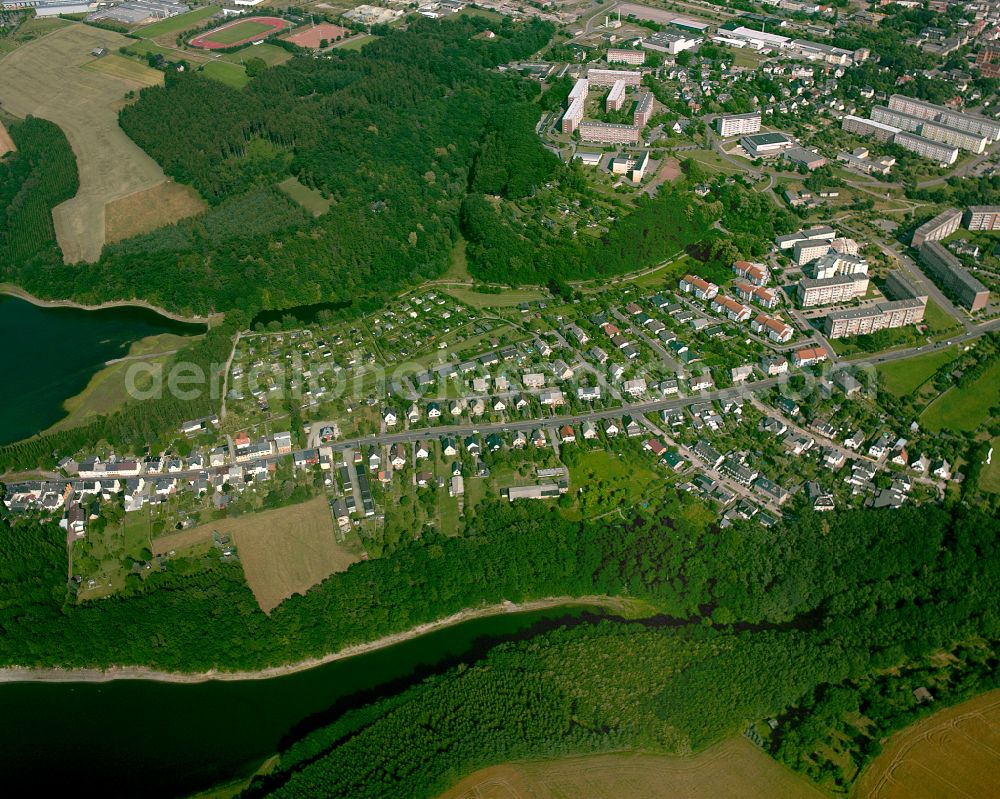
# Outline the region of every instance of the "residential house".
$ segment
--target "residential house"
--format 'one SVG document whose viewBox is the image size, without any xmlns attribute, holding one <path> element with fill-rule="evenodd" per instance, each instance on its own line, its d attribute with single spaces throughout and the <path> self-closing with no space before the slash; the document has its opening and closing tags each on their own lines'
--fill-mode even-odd
<svg viewBox="0 0 1000 799">
<path fill-rule="evenodd" d="M 407 461 L 405 448 L 402 444 L 398 443 L 392 446 L 390 450 L 390 462 L 394 470 L 400 470 L 405 466 Z"/>
<path fill-rule="evenodd" d="M 575 433 L 573 427 L 567 424 L 560 427 L 559 434 L 562 443 L 572 443 L 576 441 Z"/>
</svg>

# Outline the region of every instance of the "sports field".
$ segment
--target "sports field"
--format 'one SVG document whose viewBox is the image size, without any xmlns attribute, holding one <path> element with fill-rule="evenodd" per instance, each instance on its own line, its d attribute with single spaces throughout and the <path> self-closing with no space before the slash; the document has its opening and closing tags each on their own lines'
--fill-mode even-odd
<svg viewBox="0 0 1000 799">
<path fill-rule="evenodd" d="M 925 429 L 931 432 L 947 429 L 964 432 L 976 430 L 989 416 L 989 409 L 1000 402 L 1000 360 L 997 360 L 986 369 L 980 377 L 962 388 L 954 387 L 949 389 L 928 405 L 921 415 L 920 422 Z"/>
<path fill-rule="evenodd" d="M 854 795 L 855 799 L 983 799 L 1000 796 L 997 777 L 997 764 L 1000 759 L 1000 691 L 993 691 L 977 698 L 939 712 L 891 737 L 881 753 L 863 773 L 857 783 Z"/>
<path fill-rule="evenodd" d="M 476 772 L 440 797 L 444 799 L 760 799 L 821 799 L 826 795 L 803 778 L 786 769 L 743 737 L 727 740 L 697 755 L 688 757 L 624 753 L 565 758 L 551 761 L 506 764 Z"/>
<path fill-rule="evenodd" d="M 53 213 L 57 238 L 67 262 L 96 261 L 105 241 L 105 204 L 157 185 L 166 180 L 161 168 L 118 127 L 117 115 L 127 93 L 148 86 L 151 71 L 161 80 L 163 75 L 113 54 L 117 49 L 134 41 L 115 32 L 73 23 L 23 45 L 0 61 L 0 104 L 9 113 L 21 117 L 31 114 L 57 123 L 65 133 L 77 159 L 81 186 L 76 196 L 58 206 Z M 99 46 L 111 51 L 104 66 L 89 53 Z M 165 213 L 159 218 L 159 225 L 175 221 Z"/>
<path fill-rule="evenodd" d="M 294 593 L 302 593 L 334 572 L 343 571 L 360 558 L 360 554 L 336 542 L 334 523 L 327 499 L 318 497 L 305 503 L 221 520 L 157 538 L 153 541 L 153 552 L 158 554 L 211 541 L 213 532 L 232 536 L 248 583 L 263 611 L 269 612 Z"/>
<path fill-rule="evenodd" d="M 299 30 L 284 37 L 288 41 L 302 47 L 318 49 L 323 41 L 332 44 L 336 41 L 350 35 L 347 29 L 338 25 L 324 23 Z"/>
<path fill-rule="evenodd" d="M 189 42 L 191 46 L 204 49 L 222 49 L 252 42 L 286 29 L 289 25 L 285 20 L 275 17 L 252 17 L 231 22 L 218 27 L 192 38 Z"/>
</svg>

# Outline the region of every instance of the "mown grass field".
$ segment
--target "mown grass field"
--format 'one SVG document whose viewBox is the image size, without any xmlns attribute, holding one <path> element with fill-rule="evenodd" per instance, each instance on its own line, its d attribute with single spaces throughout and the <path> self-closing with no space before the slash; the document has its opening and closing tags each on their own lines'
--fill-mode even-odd
<svg viewBox="0 0 1000 799">
<path fill-rule="evenodd" d="M 205 36 L 206 41 L 224 44 L 234 44 L 257 35 L 265 33 L 273 30 L 273 26 L 263 23 L 248 20 Z"/>
<path fill-rule="evenodd" d="M 539 289 L 524 288 L 518 289 L 503 288 L 499 293 L 482 293 L 470 288 L 458 286 L 441 286 L 441 291 L 474 308 L 506 307 L 515 306 L 522 303 L 543 299 L 548 295 Z"/>
<path fill-rule="evenodd" d="M 220 60 L 241 64 L 252 58 L 258 58 L 262 60 L 269 66 L 279 65 L 291 59 L 292 54 L 283 48 L 270 44 L 265 43 L 257 45 L 249 45 L 233 53 L 225 53 L 220 56 Z"/>
<path fill-rule="evenodd" d="M 878 370 L 886 390 L 897 396 L 904 396 L 912 393 L 935 374 L 937 370 L 955 358 L 957 354 L 957 347 L 939 349 L 917 357 L 886 363 L 879 366 Z"/>
<path fill-rule="evenodd" d="M 321 496 L 304 503 L 216 521 L 179 532 L 158 537 L 153 542 L 153 553 L 162 553 L 211 541 L 213 532 L 231 536 L 234 543 L 248 583 L 263 611 L 269 612 L 294 593 L 302 593 L 334 572 L 343 571 L 359 559 L 361 553 L 336 542 L 335 525 L 326 498 Z"/>
<path fill-rule="evenodd" d="M 163 73 L 135 60 L 123 57 L 117 54 L 108 54 L 83 65 L 83 68 L 114 77 L 136 82 L 146 86 L 150 86 L 162 83 L 164 79 Z"/>
<path fill-rule="evenodd" d="M 378 36 L 367 34 L 363 34 L 359 36 L 355 36 L 336 45 L 335 46 L 341 49 L 354 50 L 359 50 L 365 45 L 379 38 Z"/>
<path fill-rule="evenodd" d="M 0 59 L 6 54 L 29 42 L 70 24 L 70 21 L 55 17 L 40 18 L 33 18 L 22 23 L 13 35 L 0 37 Z"/>
<path fill-rule="evenodd" d="M 990 408 L 1000 403 L 1000 360 L 993 363 L 978 379 L 962 388 L 954 387 L 950 388 L 929 404 L 920 417 L 920 423 L 928 431 L 934 432 L 944 429 L 966 432 L 976 430 L 988 417 Z"/>
<path fill-rule="evenodd" d="M 1000 749 L 1000 691 L 995 690 L 964 703 L 940 711 L 892 736 L 881 753 L 861 775 L 853 795 L 857 799 L 981 799 L 998 796 L 996 773 L 998 753 Z"/>
<path fill-rule="evenodd" d="M 727 740 L 693 756 L 677 756 L 631 753 L 596 755 L 527 763 L 512 763 L 481 770 L 463 780 L 439 799 L 627 799 L 763 799 L 821 799 L 826 795 L 801 777 L 786 769 L 743 737 Z"/>
<path fill-rule="evenodd" d="M 332 204 L 332 200 L 325 197 L 317 190 L 308 187 L 299 182 L 297 178 L 291 177 L 277 184 L 279 189 L 308 211 L 315 217 L 320 216 L 327 211 Z"/>
<path fill-rule="evenodd" d="M 208 5 L 183 14 L 156 22 L 144 27 L 137 29 L 134 33 L 145 39 L 151 39 L 161 36 L 180 32 L 192 28 L 210 18 L 219 12 L 219 7 L 214 5 Z"/>
<path fill-rule="evenodd" d="M 989 464 L 985 465 L 980 474 L 979 486 L 983 489 L 995 493 L 1000 493 L 1000 435 L 991 440 L 990 445 L 993 451 L 991 455 Z"/>
<path fill-rule="evenodd" d="M 229 62 L 219 60 L 206 63 L 203 67 L 203 72 L 205 76 L 237 89 L 241 89 L 249 83 L 249 79 L 243 66 Z"/>
</svg>

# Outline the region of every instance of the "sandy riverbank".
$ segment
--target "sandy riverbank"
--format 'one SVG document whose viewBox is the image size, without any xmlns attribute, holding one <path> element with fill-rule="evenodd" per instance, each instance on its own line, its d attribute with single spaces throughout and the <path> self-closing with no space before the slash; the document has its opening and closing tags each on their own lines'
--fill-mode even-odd
<svg viewBox="0 0 1000 799">
<path fill-rule="evenodd" d="M 15 297 L 40 307 L 64 307 L 90 311 L 115 308 L 130 307 L 144 308 L 177 322 L 210 325 L 221 319 L 224 314 L 214 314 L 207 317 L 203 316 L 186 316 L 172 312 L 143 300 L 133 300 L 109 301 L 94 305 L 88 305 L 70 300 L 46 300 L 35 296 L 14 284 L 6 283 L 0 283 L 0 293 Z"/>
<path fill-rule="evenodd" d="M 39 669 L 12 667 L 0 669 L 0 683 L 23 682 L 107 682 L 115 680 L 148 680 L 173 683 L 200 683 L 210 681 L 264 680 L 288 675 L 381 649 L 451 626 L 475 619 L 508 613 L 518 613 L 550 609 L 562 606 L 599 606 L 617 612 L 625 610 L 631 604 L 623 598 L 603 596 L 570 597 L 565 596 L 541 599 L 518 604 L 509 602 L 477 608 L 466 609 L 450 616 L 369 642 L 353 645 L 321 657 L 255 671 L 214 671 L 189 673 L 171 672 L 136 666 L 115 666 L 104 669 L 67 669 L 51 668 Z"/>
</svg>

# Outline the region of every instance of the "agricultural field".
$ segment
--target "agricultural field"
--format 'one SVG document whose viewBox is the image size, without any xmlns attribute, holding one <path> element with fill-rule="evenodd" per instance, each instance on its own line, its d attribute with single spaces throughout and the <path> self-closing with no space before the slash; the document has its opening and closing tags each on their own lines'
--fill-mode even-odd
<svg viewBox="0 0 1000 799">
<path fill-rule="evenodd" d="M 935 374 L 938 369 L 952 361 L 957 356 L 957 348 L 951 347 L 933 351 L 921 356 L 882 364 L 877 368 L 887 391 L 897 396 L 904 396 L 912 393 Z"/>
<path fill-rule="evenodd" d="M 279 189 L 308 211 L 315 217 L 319 217 L 328 210 L 332 204 L 332 200 L 323 196 L 318 190 L 310 188 L 299 182 L 297 178 L 291 177 L 277 184 Z"/>
<path fill-rule="evenodd" d="M 1000 691 L 993 691 L 977 698 L 939 712 L 891 737 L 881 753 L 859 778 L 854 794 L 855 799 L 968 799 L 997 796 L 996 764 L 1000 745 Z"/>
<path fill-rule="evenodd" d="M 156 538 L 153 542 L 153 551 L 157 554 L 210 542 L 214 533 L 231 536 L 247 580 L 262 610 L 269 612 L 294 593 L 302 593 L 333 573 L 346 570 L 351 564 L 361 559 L 361 549 L 338 543 L 334 521 L 326 498 L 322 496 L 301 504 L 220 520 Z"/>
<path fill-rule="evenodd" d="M 996 360 L 977 380 L 963 387 L 951 387 L 927 406 L 920 418 L 921 425 L 931 433 L 944 429 L 959 431 L 973 431 L 988 419 L 990 408 L 1000 403 L 1000 360 Z"/>
<path fill-rule="evenodd" d="M 33 18 L 25 21 L 13 33 L 0 37 L 0 58 L 21 46 L 72 23 L 68 21 L 57 17 L 48 17 L 43 19 Z"/>
<path fill-rule="evenodd" d="M 127 92 L 140 90 L 147 82 L 89 68 L 97 61 L 89 52 L 101 46 L 113 51 L 134 41 L 114 32 L 74 23 L 20 47 L 0 61 L 0 103 L 7 112 L 22 117 L 30 114 L 51 120 L 63 129 L 77 158 L 81 186 L 76 196 L 58 206 L 53 213 L 57 237 L 66 262 L 96 261 L 105 242 L 105 210 L 108 203 L 165 182 L 161 167 L 134 143 L 118 126 L 117 114 Z M 159 226 L 175 221 L 164 208 L 157 222 Z"/>
<path fill-rule="evenodd" d="M 7 130 L 2 121 L 0 121 L 0 157 L 17 149 Z"/>
<path fill-rule="evenodd" d="M 979 486 L 985 490 L 994 493 L 1000 493 L 1000 436 L 991 440 L 990 444 L 991 450 L 989 454 L 989 463 L 985 464 L 980 475 Z"/>
<path fill-rule="evenodd" d="M 439 799 L 617 799 L 622 796 L 631 799 L 718 799 L 757 799 L 764 796 L 785 799 L 822 799 L 825 795 L 803 778 L 784 768 L 744 738 L 733 738 L 695 755 L 683 757 L 663 755 L 623 753 L 565 758 L 558 760 L 507 764 L 482 770 L 463 780 Z"/>
<path fill-rule="evenodd" d="M 133 81 L 149 87 L 163 82 L 163 73 L 151 68 L 143 63 L 114 54 L 109 54 L 84 64 L 82 68 L 128 81 Z"/>
<path fill-rule="evenodd" d="M 142 190 L 107 203 L 105 210 L 105 240 L 108 244 L 154 230 L 163 224 L 162 220 L 165 216 L 176 221 L 196 215 L 205 210 L 206 206 L 194 189 L 168 180 L 151 188 Z"/>
</svg>

